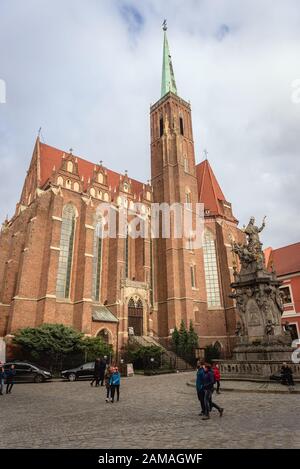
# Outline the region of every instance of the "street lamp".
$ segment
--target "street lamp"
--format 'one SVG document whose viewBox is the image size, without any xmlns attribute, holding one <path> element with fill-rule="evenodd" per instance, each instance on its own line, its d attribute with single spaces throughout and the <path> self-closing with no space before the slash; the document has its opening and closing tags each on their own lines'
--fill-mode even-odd
<svg viewBox="0 0 300 469">
<path fill-rule="evenodd" d="M 153 373 L 153 369 L 154 361 L 155 361 L 153 357 L 150 358 L 151 365 L 152 375 Z"/>
</svg>

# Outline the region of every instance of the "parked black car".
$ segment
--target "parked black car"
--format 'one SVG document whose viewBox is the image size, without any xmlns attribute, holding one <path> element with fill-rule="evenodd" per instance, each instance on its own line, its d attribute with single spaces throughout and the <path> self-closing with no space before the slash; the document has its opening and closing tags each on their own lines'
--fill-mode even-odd
<svg viewBox="0 0 300 469">
<path fill-rule="evenodd" d="M 61 374 L 62 378 L 67 379 L 70 381 L 74 381 L 80 379 L 91 379 L 94 375 L 94 369 L 95 363 L 93 362 L 89 362 L 74 368 L 62 371 Z"/>
<path fill-rule="evenodd" d="M 12 361 L 13 362 L 8 362 L 4 364 L 4 369 L 7 370 L 11 365 L 15 365 L 16 374 L 14 380 L 16 383 L 21 382 L 31 382 L 40 383 L 52 379 L 52 375 L 51 372 L 41 367 L 28 362 Z"/>
</svg>

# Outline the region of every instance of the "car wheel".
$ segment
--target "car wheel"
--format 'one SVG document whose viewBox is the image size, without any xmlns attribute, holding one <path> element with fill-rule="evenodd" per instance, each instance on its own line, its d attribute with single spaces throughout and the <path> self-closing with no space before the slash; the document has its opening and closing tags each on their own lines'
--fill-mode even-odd
<svg viewBox="0 0 300 469">
<path fill-rule="evenodd" d="M 37 375 L 34 379 L 35 384 L 36 383 L 40 383 L 44 381 L 43 377 L 41 375 Z"/>
<path fill-rule="evenodd" d="M 73 382 L 74 381 L 76 380 L 76 374 L 74 373 L 70 373 L 68 377 L 69 381 Z"/>
</svg>

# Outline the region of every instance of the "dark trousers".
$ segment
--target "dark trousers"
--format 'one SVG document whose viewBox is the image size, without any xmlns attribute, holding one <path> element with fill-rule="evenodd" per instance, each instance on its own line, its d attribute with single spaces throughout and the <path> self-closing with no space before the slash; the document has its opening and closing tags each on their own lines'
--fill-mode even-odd
<svg viewBox="0 0 300 469">
<path fill-rule="evenodd" d="M 120 387 L 120 385 L 111 385 L 111 394 L 112 402 L 114 402 L 115 391 L 117 391 L 117 401 L 119 401 Z"/>
<path fill-rule="evenodd" d="M 211 391 L 210 406 L 210 410 L 212 410 L 212 408 L 216 408 L 220 413 L 221 409 L 217 404 L 215 404 L 212 400 L 212 398 L 214 390 Z"/>
<path fill-rule="evenodd" d="M 201 391 L 197 390 L 197 395 L 200 402 L 201 408 L 202 413 L 204 414 L 205 412 L 204 395 L 205 394 L 203 388 Z"/>
<path fill-rule="evenodd" d="M 104 384 L 104 374 L 102 375 L 100 375 L 98 379 L 98 386 L 100 381 L 100 385 L 103 386 Z"/>
<path fill-rule="evenodd" d="M 101 382 L 101 386 L 103 386 L 104 378 L 104 376 L 94 376 L 92 381 L 91 384 L 92 386 L 94 382 L 96 383 L 95 386 L 99 386 L 100 381 Z"/>
<path fill-rule="evenodd" d="M 106 398 L 109 399 L 110 395 L 111 388 L 110 385 L 106 385 Z"/>
<path fill-rule="evenodd" d="M 219 393 L 220 387 L 220 380 L 216 381 L 217 390 L 216 388 L 217 393 Z"/>
<path fill-rule="evenodd" d="M 290 375 L 283 375 L 282 378 L 282 384 L 289 386 L 294 386 L 293 376 L 289 374 Z"/>
<path fill-rule="evenodd" d="M 204 399 L 205 415 L 208 416 L 209 416 L 209 414 L 212 409 L 212 408 L 216 408 L 219 412 L 221 412 L 221 408 L 216 404 L 212 401 L 212 398 L 213 390 L 209 389 L 206 389 L 204 395 Z"/>
<path fill-rule="evenodd" d="M 13 382 L 7 382 L 6 389 L 6 393 L 10 393 L 14 384 Z"/>
<path fill-rule="evenodd" d="M 204 412 L 205 416 L 209 416 L 209 414 L 211 410 L 211 403 L 212 391 L 209 389 L 205 389 L 204 392 Z"/>
</svg>

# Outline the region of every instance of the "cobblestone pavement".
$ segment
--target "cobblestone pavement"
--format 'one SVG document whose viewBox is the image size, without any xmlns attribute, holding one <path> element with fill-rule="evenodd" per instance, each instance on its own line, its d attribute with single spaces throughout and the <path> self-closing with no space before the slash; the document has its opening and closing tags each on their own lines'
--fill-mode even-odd
<svg viewBox="0 0 300 469">
<path fill-rule="evenodd" d="M 300 410 L 299 395 L 295 394 L 286 395 L 225 392 L 214 398 L 225 410 L 224 415 L 221 419 L 215 410 L 210 421 L 202 421 L 198 415 L 199 406 L 194 388 L 185 384 L 193 378 L 193 372 L 151 377 L 139 376 L 122 379 L 120 403 L 105 404 L 104 388 L 92 388 L 87 381 L 73 383 L 57 381 L 39 384 L 18 384 L 14 386 L 12 394 L 0 396 L 1 413 L 0 426 L 0 448 L 179 448 L 300 448 L 299 424 Z"/>
</svg>

